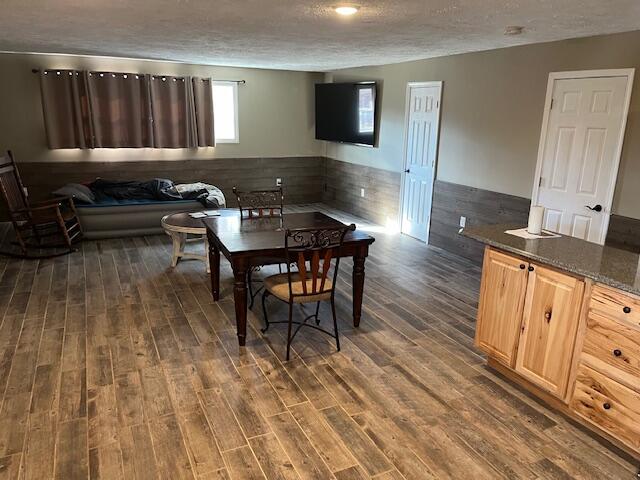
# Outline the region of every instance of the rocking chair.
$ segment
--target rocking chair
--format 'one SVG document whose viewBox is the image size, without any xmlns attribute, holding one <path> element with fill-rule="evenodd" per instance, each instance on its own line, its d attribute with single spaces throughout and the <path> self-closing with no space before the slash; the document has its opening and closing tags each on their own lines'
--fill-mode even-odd
<svg viewBox="0 0 640 480">
<path fill-rule="evenodd" d="M 82 239 L 82 230 L 77 217 L 75 206 L 71 197 L 60 197 L 40 202 L 30 203 L 25 189 L 23 185 L 15 162 L 12 154 L 9 150 L 6 155 L 0 157 L 0 193 L 8 212 L 9 218 L 13 226 L 16 238 L 15 244 L 20 247 L 20 253 L 0 252 L 0 254 L 21 258 L 50 258 L 70 253 L 77 250 L 72 244 Z M 51 248 L 64 249 L 51 254 L 42 254 L 37 250 Z"/>
</svg>

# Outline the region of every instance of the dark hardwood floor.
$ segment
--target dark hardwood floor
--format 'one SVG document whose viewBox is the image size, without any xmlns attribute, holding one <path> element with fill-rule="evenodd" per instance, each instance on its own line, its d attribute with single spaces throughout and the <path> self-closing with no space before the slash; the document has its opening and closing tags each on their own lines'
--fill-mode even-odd
<svg viewBox="0 0 640 480">
<path fill-rule="evenodd" d="M 275 325 L 262 337 L 260 308 L 249 314 L 249 337 L 245 349 L 237 346 L 233 323 L 232 278 L 228 263 L 222 261 L 222 301 L 213 305 L 203 264 L 189 260 L 170 270 L 170 238 L 163 236 L 85 242 L 77 254 L 39 262 L 0 258 L 0 478 L 110 478 L 355 479 L 471 478 L 476 479 L 635 478 L 635 465 L 484 367 L 484 357 L 472 347 L 480 272 L 478 267 L 465 259 L 372 226 L 375 242 L 366 265 L 365 301 L 361 327 L 355 330 L 350 323 L 350 261 L 343 262 L 337 301 L 343 351 L 337 354 L 332 339 L 310 330 L 300 332 L 293 344 L 293 360 L 284 363 L 284 325 Z M 346 214 L 316 204 L 289 210 L 319 210 L 369 228 Z M 286 306 L 270 302 L 270 316 L 284 315 Z"/>
</svg>

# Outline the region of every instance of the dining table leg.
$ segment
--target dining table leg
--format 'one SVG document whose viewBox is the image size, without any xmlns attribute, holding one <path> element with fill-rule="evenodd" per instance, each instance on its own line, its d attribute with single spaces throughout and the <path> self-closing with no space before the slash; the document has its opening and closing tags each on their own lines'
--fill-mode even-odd
<svg viewBox="0 0 640 480">
<path fill-rule="evenodd" d="M 365 269 L 364 265 L 367 254 L 367 248 L 360 248 L 353 256 L 353 262 L 352 285 L 353 290 L 352 294 L 353 298 L 353 321 L 354 327 L 358 327 L 360 322 L 362 309 L 363 295 L 365 275 Z"/>
<path fill-rule="evenodd" d="M 234 276 L 234 297 L 237 333 L 238 341 L 240 346 L 244 346 L 246 340 L 247 304 L 247 278 L 248 266 L 246 260 L 242 259 L 238 259 L 231 262 Z"/>
<path fill-rule="evenodd" d="M 214 243 L 209 241 L 209 264 L 211 284 L 211 288 L 213 300 L 216 303 L 219 299 L 220 267 L 220 251 L 218 247 Z"/>
</svg>

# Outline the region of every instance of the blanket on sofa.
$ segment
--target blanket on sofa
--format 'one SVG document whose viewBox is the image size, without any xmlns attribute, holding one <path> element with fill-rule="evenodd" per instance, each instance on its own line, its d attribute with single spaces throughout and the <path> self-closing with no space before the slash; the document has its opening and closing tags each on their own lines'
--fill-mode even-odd
<svg viewBox="0 0 640 480">
<path fill-rule="evenodd" d="M 95 197 L 95 203 L 107 203 L 114 199 L 119 200 L 157 200 L 161 201 L 182 200 L 196 200 L 202 203 L 205 207 L 214 208 L 223 208 L 227 205 L 224 195 L 220 189 L 212 185 L 200 182 L 189 184 L 174 184 L 171 180 L 158 178 L 147 181 L 117 181 L 98 178 L 88 186 Z"/>
</svg>

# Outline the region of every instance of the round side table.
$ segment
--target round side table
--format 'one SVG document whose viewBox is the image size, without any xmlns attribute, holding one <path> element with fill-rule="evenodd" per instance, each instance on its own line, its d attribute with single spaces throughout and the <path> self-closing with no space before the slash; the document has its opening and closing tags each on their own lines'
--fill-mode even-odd
<svg viewBox="0 0 640 480">
<path fill-rule="evenodd" d="M 175 268 L 180 258 L 189 259 L 194 259 L 202 261 L 206 263 L 207 272 L 210 272 L 208 250 L 208 242 L 206 232 L 206 228 L 200 219 L 191 217 L 187 212 L 165 215 L 161 220 L 161 224 L 166 233 L 172 238 L 173 244 L 173 252 L 171 266 Z M 183 251 L 188 240 L 187 235 L 189 234 L 201 236 L 204 241 L 204 254 L 191 253 Z"/>
</svg>

